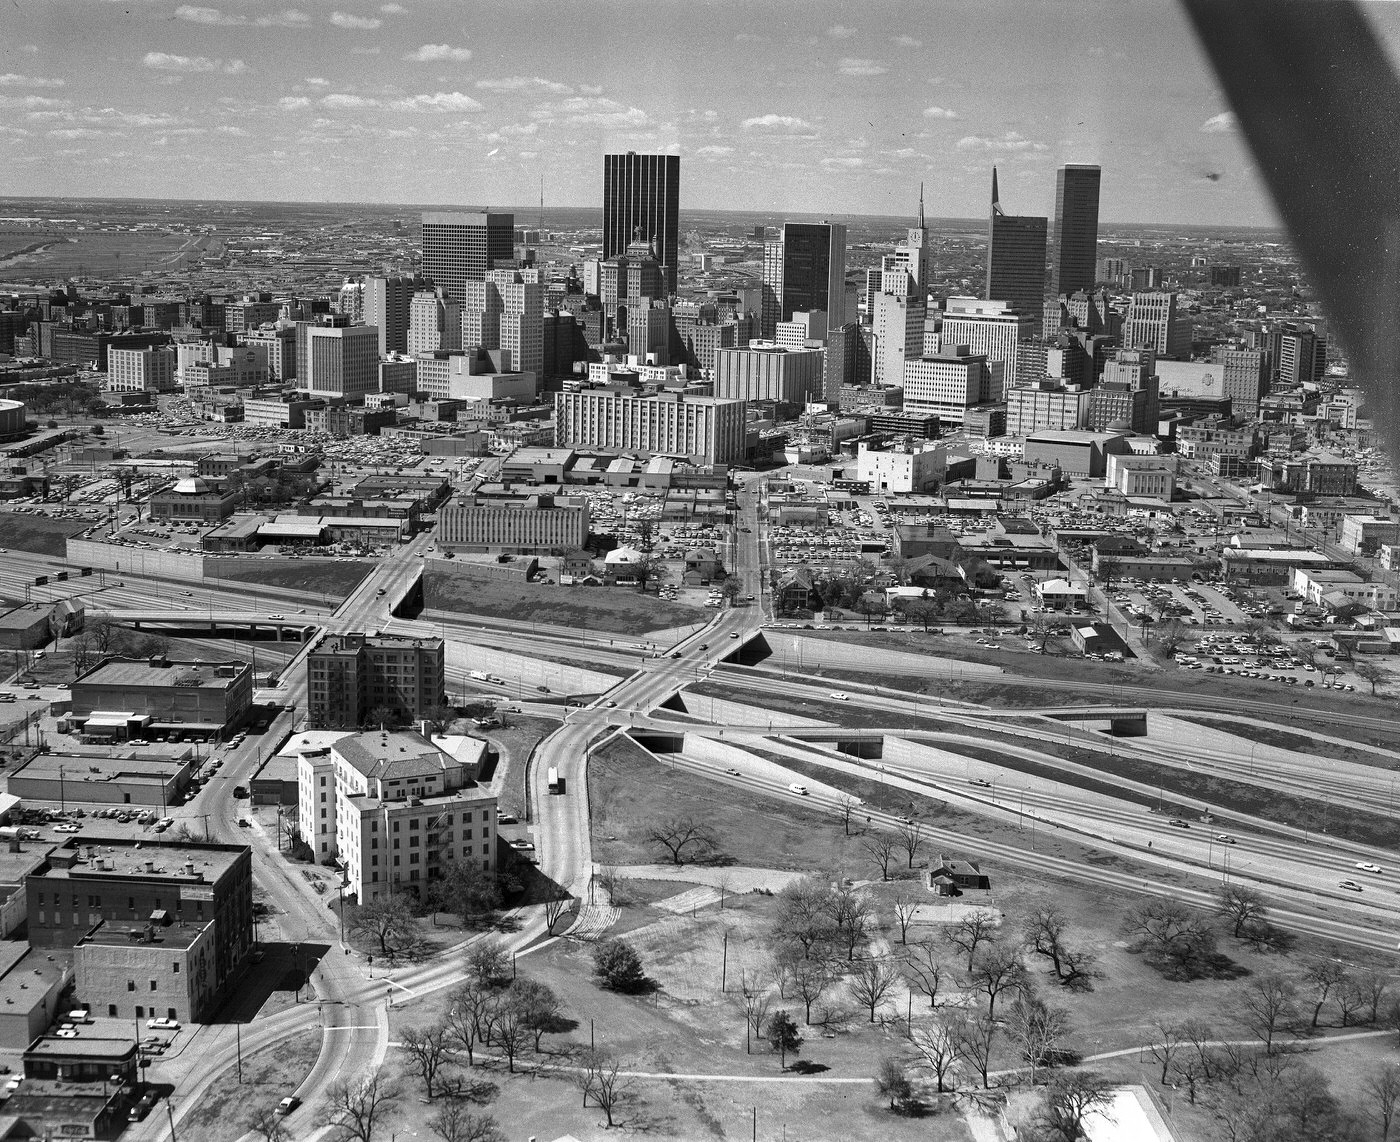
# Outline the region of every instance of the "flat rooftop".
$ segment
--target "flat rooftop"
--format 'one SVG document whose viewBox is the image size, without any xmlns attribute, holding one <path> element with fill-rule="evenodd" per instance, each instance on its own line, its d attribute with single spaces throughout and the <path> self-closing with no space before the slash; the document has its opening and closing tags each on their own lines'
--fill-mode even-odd
<svg viewBox="0 0 1400 1142">
<path fill-rule="evenodd" d="M 167 880 L 176 878 L 189 881 L 198 878 L 207 883 L 218 880 L 243 856 L 251 852 L 249 846 L 210 844 L 194 842 L 147 840 L 105 836 L 91 833 L 73 837 L 51 853 L 48 861 L 38 875 L 44 879 L 148 877 Z M 194 877 L 185 871 L 187 862 L 193 862 Z"/>
<path fill-rule="evenodd" d="M 33 1008 L 73 965 L 73 955 L 71 949 L 31 949 L 23 941 L 2 941 L 0 947 L 0 1007 L 16 1012 L 26 1012 Z"/>
<path fill-rule="evenodd" d="M 85 800 L 83 789 L 85 785 L 125 781 L 165 781 L 177 775 L 188 766 L 189 761 L 151 751 L 117 750 L 115 756 L 41 753 L 11 771 L 11 777 L 57 781 L 61 778 L 66 786 L 68 800 L 80 802 Z"/>
<path fill-rule="evenodd" d="M 122 687 L 137 689 L 161 689 L 175 686 L 195 688 L 225 690 L 232 688 L 238 681 L 240 676 L 252 672 L 247 663 L 227 662 L 166 661 L 164 665 L 154 665 L 148 660 L 108 659 L 90 670 L 73 683 L 73 687 L 88 686 Z"/>
<path fill-rule="evenodd" d="M 125 1059 L 136 1051 L 135 1039 L 104 1038 L 81 1036 L 75 1039 L 63 1038 L 56 1036 L 43 1036 L 34 1042 L 26 1051 L 26 1055 L 65 1058 L 92 1058 Z M 20 1090 L 26 1090 L 30 1080 L 26 1080 Z"/>
<path fill-rule="evenodd" d="M 311 649 L 311 653 L 355 653 L 362 647 L 369 650 L 378 649 L 407 649 L 415 647 L 432 650 L 439 648 L 444 644 L 440 637 L 418 637 L 392 634 L 362 635 L 355 633 L 342 634 L 325 634 Z"/>
<path fill-rule="evenodd" d="M 180 923 L 150 926 L 151 939 L 144 939 L 148 927 L 145 923 L 126 921 L 104 921 L 79 942 L 83 944 L 151 949 L 189 948 L 204 932 L 211 920 L 204 924 Z"/>
</svg>

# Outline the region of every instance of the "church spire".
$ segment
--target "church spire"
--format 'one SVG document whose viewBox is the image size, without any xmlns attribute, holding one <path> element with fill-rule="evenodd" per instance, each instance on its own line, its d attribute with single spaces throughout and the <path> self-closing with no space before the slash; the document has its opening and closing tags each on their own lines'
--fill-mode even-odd
<svg viewBox="0 0 1400 1142">
<path fill-rule="evenodd" d="M 991 207 L 993 216 L 1003 216 L 1004 212 L 1001 207 L 999 200 L 997 172 L 994 165 L 992 175 Z"/>
<path fill-rule="evenodd" d="M 920 186 L 917 222 L 917 229 L 925 229 L 924 196 L 924 185 L 922 180 Z"/>
</svg>

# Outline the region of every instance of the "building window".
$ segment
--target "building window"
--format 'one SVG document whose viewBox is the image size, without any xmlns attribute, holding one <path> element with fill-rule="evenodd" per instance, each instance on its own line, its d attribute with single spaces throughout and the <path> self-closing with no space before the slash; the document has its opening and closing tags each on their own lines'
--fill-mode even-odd
<svg viewBox="0 0 1400 1142">
<path fill-rule="evenodd" d="M 152 979 L 150 982 L 150 989 L 153 993 L 158 990 L 158 985 L 157 980 Z"/>
<path fill-rule="evenodd" d="M 172 963 L 172 970 L 173 974 L 180 974 L 180 963 L 177 961 Z"/>
<path fill-rule="evenodd" d="M 135 992 L 135 985 L 134 980 L 128 980 L 128 992 Z"/>
</svg>

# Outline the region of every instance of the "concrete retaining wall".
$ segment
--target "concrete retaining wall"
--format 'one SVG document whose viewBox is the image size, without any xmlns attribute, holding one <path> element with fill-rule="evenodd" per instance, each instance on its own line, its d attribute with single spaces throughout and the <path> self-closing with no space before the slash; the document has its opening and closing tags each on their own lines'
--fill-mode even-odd
<svg viewBox="0 0 1400 1142">
<path fill-rule="evenodd" d="M 77 566 L 89 566 L 116 572 L 182 579 L 188 582 L 197 581 L 204 577 L 206 556 L 199 553 L 174 552 L 117 546 L 87 539 L 69 538 L 66 547 L 66 558 Z"/>
<path fill-rule="evenodd" d="M 826 727 L 834 723 L 809 718 L 779 710 L 771 710 L 746 705 L 711 696 L 682 691 L 679 697 L 683 703 L 685 711 L 707 722 L 722 726 L 755 726 L 766 727 L 771 723 L 772 727 Z"/>
</svg>

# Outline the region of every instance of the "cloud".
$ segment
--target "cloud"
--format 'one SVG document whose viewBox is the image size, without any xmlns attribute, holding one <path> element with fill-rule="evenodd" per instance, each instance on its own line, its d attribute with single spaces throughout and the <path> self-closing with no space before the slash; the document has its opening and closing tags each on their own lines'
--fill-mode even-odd
<svg viewBox="0 0 1400 1142">
<path fill-rule="evenodd" d="M 740 32 L 734 36 L 735 42 L 748 43 L 761 43 L 768 42 L 768 37 L 757 34 Z"/>
<path fill-rule="evenodd" d="M 889 71 L 888 66 L 880 61 L 847 57 L 838 60 L 838 71 L 842 74 L 850 76 L 875 76 L 885 74 Z"/>
<path fill-rule="evenodd" d="M 546 121 L 561 121 L 569 124 L 607 128 L 641 127 L 650 125 L 651 121 L 645 111 L 604 97 L 592 96 L 577 96 L 538 105 L 535 109 L 535 116 Z"/>
<path fill-rule="evenodd" d="M 535 76 L 512 76 L 496 79 L 482 79 L 475 82 L 478 89 L 504 92 L 513 92 L 526 90 L 553 95 L 573 95 L 573 89 L 568 85 Z"/>
<path fill-rule="evenodd" d="M 465 62 L 471 59 L 472 53 L 469 49 L 455 47 L 445 44 L 426 44 L 420 47 L 416 51 L 406 54 L 403 59 L 414 62 L 438 62 L 442 61 Z"/>
<path fill-rule="evenodd" d="M 286 110 L 294 110 L 304 108 L 310 105 L 310 99 L 305 97 L 286 96 L 279 99 L 278 104 L 279 108 Z"/>
<path fill-rule="evenodd" d="M 350 49 L 351 54 L 362 55 L 378 55 L 382 49 L 378 46 L 354 46 Z"/>
<path fill-rule="evenodd" d="M 0 108 L 12 108 L 30 111 L 36 111 L 69 107 L 71 103 L 67 100 L 35 95 L 11 96 L 0 94 Z"/>
<path fill-rule="evenodd" d="M 358 16 L 337 10 L 331 13 L 328 21 L 332 24 L 343 29 L 366 30 L 373 30 L 382 26 L 383 21 L 379 18 Z"/>
<path fill-rule="evenodd" d="M 908 48 L 918 48 L 922 46 L 922 41 L 906 34 L 890 38 L 891 42 L 898 46 Z"/>
<path fill-rule="evenodd" d="M 860 157 L 839 157 L 829 156 L 820 160 L 823 166 L 836 169 L 856 169 L 865 166 L 865 160 Z"/>
<path fill-rule="evenodd" d="M 379 100 L 347 93 L 331 93 L 318 100 L 321 106 L 336 110 L 347 110 L 360 109 L 379 106 Z"/>
<path fill-rule="evenodd" d="M 49 137 L 57 139 L 69 140 L 98 138 L 105 137 L 107 133 L 93 128 L 64 128 L 60 129 L 54 129 L 47 132 Z"/>
<path fill-rule="evenodd" d="M 390 106 L 397 110 L 413 112 L 418 111 L 450 111 L 462 113 L 480 111 L 484 109 L 482 104 L 469 96 L 459 92 L 439 92 L 431 94 L 420 94 L 396 101 Z"/>
<path fill-rule="evenodd" d="M 745 119 L 740 126 L 745 130 L 773 130 L 791 132 L 813 133 L 816 128 L 804 119 L 797 117 L 769 113 L 764 115 Z"/>
<path fill-rule="evenodd" d="M 307 77 L 304 82 L 309 85 L 320 87 L 329 86 L 329 81 L 322 77 Z"/>
<path fill-rule="evenodd" d="M 175 9 L 174 14 L 175 18 L 195 23 L 214 26 L 235 26 L 244 24 L 248 21 L 244 15 L 225 13 L 217 8 L 182 4 Z"/>
<path fill-rule="evenodd" d="M 955 120 L 960 117 L 955 111 L 939 106 L 931 106 L 923 110 L 924 117 L 932 119 L 951 120 Z"/>
<path fill-rule="evenodd" d="M 707 157 L 722 157 L 730 155 L 734 153 L 735 148 L 729 146 L 713 145 L 709 145 L 698 148 L 694 153 L 696 156 Z"/>
<path fill-rule="evenodd" d="M 151 51 L 146 54 L 142 61 L 145 67 L 157 70 L 184 73 L 197 73 L 220 72 L 231 75 L 242 74 L 249 69 L 242 59 L 223 60 L 206 57 L 189 57 L 161 52 Z"/>
<path fill-rule="evenodd" d="M 826 35 L 835 39 L 848 39 L 853 37 L 859 32 L 855 28 L 844 25 L 838 23 L 829 27 L 826 31 Z"/>
<path fill-rule="evenodd" d="M 957 150 L 965 152 L 982 150 L 1019 152 L 1048 150 L 1046 144 L 1035 142 L 1013 131 L 1008 131 L 1001 136 L 995 137 L 987 137 L 970 135 L 959 139 L 955 145 Z"/>
<path fill-rule="evenodd" d="M 408 10 L 398 3 L 387 3 L 380 5 L 379 10 L 382 13 L 392 15 L 403 14 Z"/>
<path fill-rule="evenodd" d="M 18 50 L 24 53 L 31 54 L 37 54 L 39 50 L 37 45 L 31 44 L 22 45 Z"/>
<path fill-rule="evenodd" d="M 259 27 L 280 27 L 297 28 L 310 26 L 311 18 L 306 12 L 295 9 L 286 9 L 280 12 L 260 17 L 255 20 L 254 24 Z"/>
<path fill-rule="evenodd" d="M 1198 130 L 1202 133 L 1234 133 L 1237 129 L 1238 123 L 1235 114 L 1227 111 L 1216 115 L 1206 120 Z"/>
<path fill-rule="evenodd" d="M 0 74 L 0 87 L 55 88 L 66 86 L 66 80 L 59 78 L 32 77 L 12 73 Z"/>
</svg>

